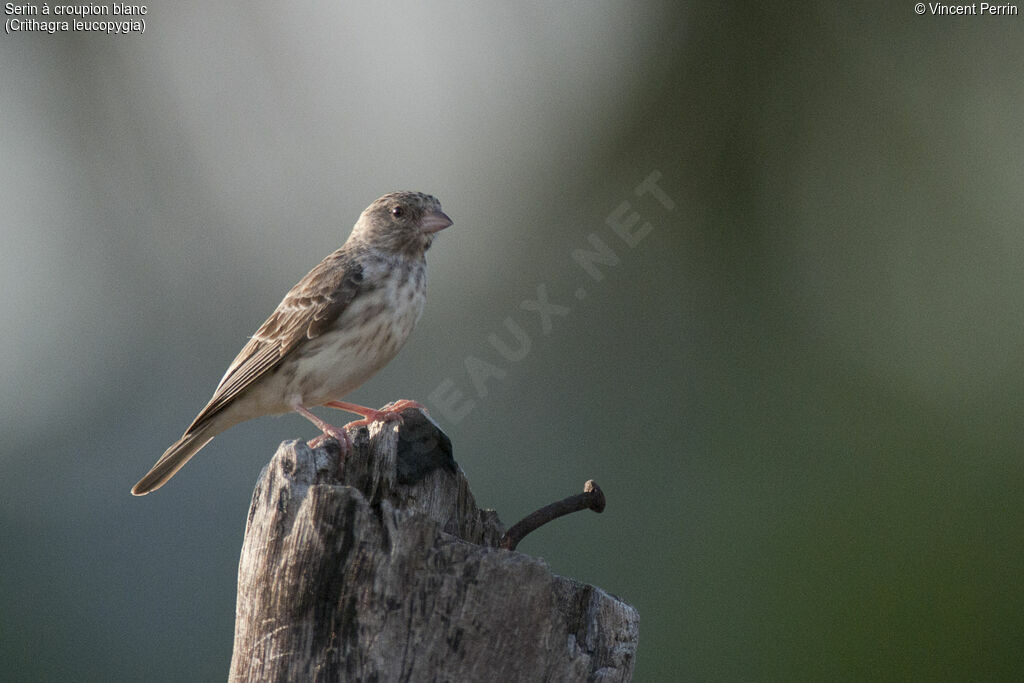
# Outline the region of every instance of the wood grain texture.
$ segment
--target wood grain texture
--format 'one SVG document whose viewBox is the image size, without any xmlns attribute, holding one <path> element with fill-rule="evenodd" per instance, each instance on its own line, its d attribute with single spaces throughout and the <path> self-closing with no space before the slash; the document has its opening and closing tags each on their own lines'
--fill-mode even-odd
<svg viewBox="0 0 1024 683">
<path fill-rule="evenodd" d="M 252 500 L 239 569 L 235 637 L 230 676 L 233 681 L 362 680 L 397 681 L 623 681 L 631 678 L 638 637 L 638 615 L 632 607 L 599 589 L 552 574 L 543 560 L 495 548 L 504 530 L 495 512 L 478 510 L 463 473 L 451 458 L 451 442 L 419 410 L 408 410 L 401 425 L 377 423 L 352 433 L 355 446 L 342 466 L 333 442 L 314 450 L 297 440 L 283 443 L 261 475 Z"/>
</svg>

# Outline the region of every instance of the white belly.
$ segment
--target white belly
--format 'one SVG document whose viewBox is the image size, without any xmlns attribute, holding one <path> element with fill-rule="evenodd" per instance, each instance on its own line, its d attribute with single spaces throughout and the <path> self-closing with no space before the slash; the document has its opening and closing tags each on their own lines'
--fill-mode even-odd
<svg viewBox="0 0 1024 683">
<path fill-rule="evenodd" d="M 423 310 L 425 299 L 425 273 L 417 278 L 410 273 L 393 273 L 382 281 L 383 286 L 365 295 L 357 295 L 328 332 L 304 343 L 296 356 L 293 372 L 278 373 L 284 385 L 282 394 L 289 401 L 297 398 L 304 406 L 316 406 L 332 400 L 339 400 L 362 384 L 393 359 L 409 337 Z"/>
</svg>

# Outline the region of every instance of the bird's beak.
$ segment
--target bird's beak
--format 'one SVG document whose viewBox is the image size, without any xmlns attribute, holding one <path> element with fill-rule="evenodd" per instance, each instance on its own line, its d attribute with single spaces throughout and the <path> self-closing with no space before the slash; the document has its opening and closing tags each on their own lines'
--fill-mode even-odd
<svg viewBox="0 0 1024 683">
<path fill-rule="evenodd" d="M 422 231 L 428 234 L 432 234 L 451 226 L 453 222 L 446 214 L 440 211 L 434 211 L 425 215 L 422 222 Z"/>
</svg>

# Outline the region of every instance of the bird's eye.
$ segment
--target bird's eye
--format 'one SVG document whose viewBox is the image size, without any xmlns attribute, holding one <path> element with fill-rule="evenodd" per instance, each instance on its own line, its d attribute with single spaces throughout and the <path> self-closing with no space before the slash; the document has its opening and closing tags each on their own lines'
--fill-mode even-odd
<svg viewBox="0 0 1024 683">
<path fill-rule="evenodd" d="M 396 206 L 391 209 L 391 213 L 393 217 L 397 218 L 401 218 L 405 213 L 405 209 L 401 206 Z"/>
</svg>

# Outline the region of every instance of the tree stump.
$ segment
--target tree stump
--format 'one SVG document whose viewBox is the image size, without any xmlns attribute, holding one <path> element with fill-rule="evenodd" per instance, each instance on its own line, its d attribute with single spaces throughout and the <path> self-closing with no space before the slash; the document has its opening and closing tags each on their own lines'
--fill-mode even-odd
<svg viewBox="0 0 1024 683">
<path fill-rule="evenodd" d="M 631 678 L 638 637 L 638 614 L 631 606 L 599 589 L 552 574 L 543 560 L 496 548 L 505 530 L 494 511 L 478 510 L 465 477 L 453 460 L 450 441 L 422 411 L 409 409 L 400 423 L 376 423 L 352 432 L 353 449 L 344 460 L 335 441 L 313 450 L 301 441 L 285 441 L 262 472 L 253 495 L 239 567 L 235 635 L 230 675 L 232 681 L 364 680 L 397 681 L 625 681 Z"/>
</svg>

